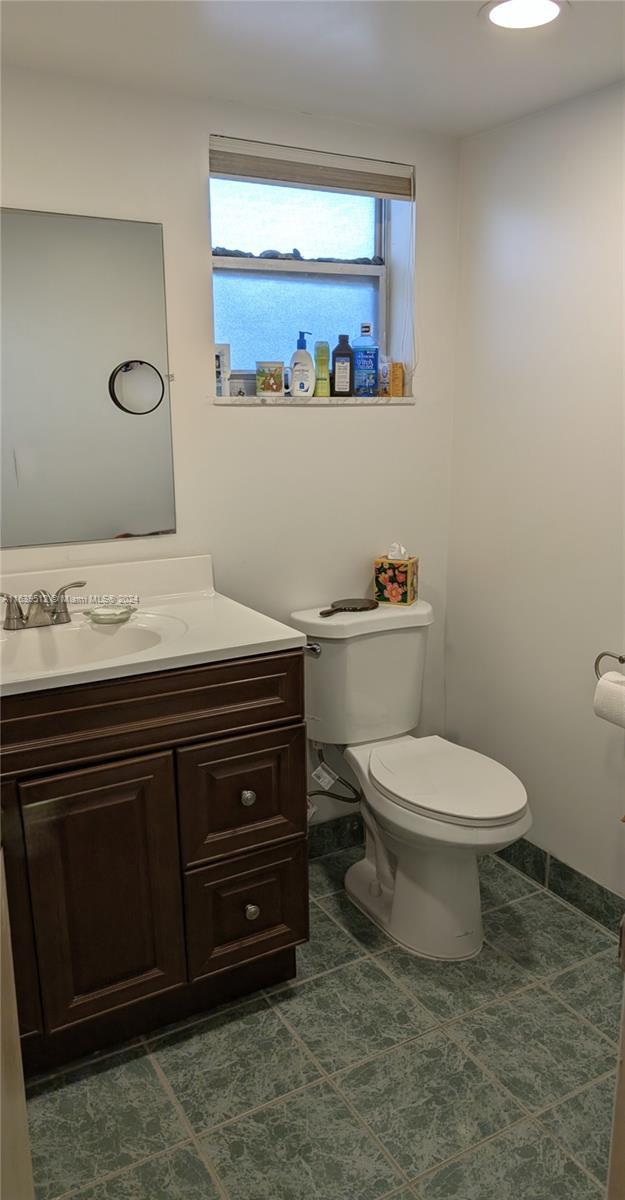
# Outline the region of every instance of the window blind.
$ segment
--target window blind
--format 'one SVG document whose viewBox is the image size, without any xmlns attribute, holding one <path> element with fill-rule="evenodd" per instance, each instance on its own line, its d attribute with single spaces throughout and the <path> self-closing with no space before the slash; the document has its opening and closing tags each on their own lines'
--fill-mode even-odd
<svg viewBox="0 0 625 1200">
<path fill-rule="evenodd" d="M 294 187 L 370 195 L 381 199 L 410 200 L 414 198 L 414 169 L 408 165 L 300 149 L 239 140 L 213 134 L 210 140 L 209 154 L 210 174 L 214 176 L 248 181 L 252 180 L 282 184 Z"/>
</svg>

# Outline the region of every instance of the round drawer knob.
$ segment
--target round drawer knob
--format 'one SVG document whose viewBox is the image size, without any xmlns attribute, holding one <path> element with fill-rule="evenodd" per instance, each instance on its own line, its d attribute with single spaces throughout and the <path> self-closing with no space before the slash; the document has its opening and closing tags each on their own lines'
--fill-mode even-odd
<svg viewBox="0 0 625 1200">
<path fill-rule="evenodd" d="M 255 904 L 247 904 L 245 907 L 245 913 L 246 919 L 252 921 L 257 919 L 260 915 L 260 907 Z"/>
<path fill-rule="evenodd" d="M 252 806 L 256 801 L 256 793 L 252 790 L 243 790 L 240 797 L 242 805 L 246 807 Z"/>
</svg>

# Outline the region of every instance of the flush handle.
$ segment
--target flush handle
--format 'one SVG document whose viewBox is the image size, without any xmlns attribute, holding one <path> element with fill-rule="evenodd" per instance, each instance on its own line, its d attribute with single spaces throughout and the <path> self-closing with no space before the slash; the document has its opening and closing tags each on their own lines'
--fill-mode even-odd
<svg viewBox="0 0 625 1200">
<path fill-rule="evenodd" d="M 243 806 L 248 807 L 252 807 L 255 803 L 257 798 L 256 793 L 252 790 L 247 789 L 242 791 L 240 799 Z"/>
<path fill-rule="evenodd" d="M 252 921 L 256 920 L 260 915 L 260 908 L 258 905 L 250 903 L 245 906 L 245 916 L 247 920 Z"/>
</svg>

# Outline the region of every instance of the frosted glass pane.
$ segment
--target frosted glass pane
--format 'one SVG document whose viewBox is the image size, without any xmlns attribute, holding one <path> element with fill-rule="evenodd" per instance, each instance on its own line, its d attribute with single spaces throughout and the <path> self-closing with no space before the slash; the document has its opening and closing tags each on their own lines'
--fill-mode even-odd
<svg viewBox="0 0 625 1200">
<path fill-rule="evenodd" d="M 331 351 L 337 343 L 339 333 L 348 333 L 351 340 L 359 335 L 361 322 L 372 322 L 375 336 L 377 324 L 377 280 L 363 277 L 330 277 L 279 275 L 226 270 L 213 272 L 213 284 L 215 319 L 215 342 L 230 342 L 232 369 L 253 371 L 257 360 L 276 360 L 288 363 L 296 345 L 299 330 L 309 330 L 308 348 L 313 352 L 315 340 L 328 340 Z"/>
<path fill-rule="evenodd" d="M 351 259 L 375 255 L 375 198 L 369 197 L 218 179 L 211 179 L 210 186 L 212 245 L 245 251 L 256 255 L 270 249 L 285 253 L 297 248 L 304 258 L 329 257 Z"/>
</svg>

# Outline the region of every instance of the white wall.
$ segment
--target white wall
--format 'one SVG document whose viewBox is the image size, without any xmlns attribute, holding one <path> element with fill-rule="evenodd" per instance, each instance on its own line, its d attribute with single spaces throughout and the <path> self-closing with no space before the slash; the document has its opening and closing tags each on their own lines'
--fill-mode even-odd
<svg viewBox="0 0 625 1200">
<path fill-rule="evenodd" d="M 533 841 L 616 892 L 625 893 L 625 735 L 592 715 L 593 660 L 601 649 L 621 650 L 625 644 L 623 579 L 623 93 L 611 88 L 466 141 L 463 147 L 461 177 L 462 258 L 459 303 L 458 385 L 454 443 L 448 625 L 448 731 L 466 744 L 500 759 L 517 773 L 527 786 L 534 814 Z"/>
<path fill-rule="evenodd" d="M 422 556 L 423 595 L 434 604 L 437 620 L 431 635 L 424 705 L 424 730 L 441 729 L 443 718 L 443 644 L 453 368 L 451 315 L 455 301 L 457 148 L 446 140 L 407 137 L 351 123 L 314 120 L 304 115 L 204 105 L 93 87 L 28 72 L 4 72 L 3 201 L 5 205 L 163 222 L 170 363 L 178 533 L 173 537 L 144 541 L 11 551 L 4 556 L 6 570 L 212 551 L 219 590 L 283 619 L 290 610 L 367 589 L 373 557 L 396 538 Z M 231 409 L 212 406 L 210 264 L 207 219 L 208 136 L 211 132 L 416 163 L 418 207 L 417 303 L 421 359 L 416 381 L 418 401 L 414 408 L 313 409 Z"/>
</svg>

